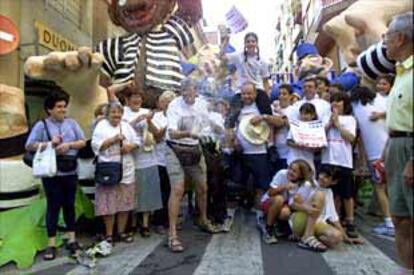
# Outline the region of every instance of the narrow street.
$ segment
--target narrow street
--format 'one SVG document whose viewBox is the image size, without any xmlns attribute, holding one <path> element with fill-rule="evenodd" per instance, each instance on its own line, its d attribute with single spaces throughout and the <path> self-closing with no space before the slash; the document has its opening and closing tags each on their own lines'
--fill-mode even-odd
<svg viewBox="0 0 414 275">
<path fill-rule="evenodd" d="M 76 264 L 65 255 L 65 251 L 60 249 L 58 258 L 51 262 L 44 262 L 39 255 L 36 263 L 30 270 L 20 271 L 24 274 L 40 274 L 44 275 L 63 274 L 157 274 L 181 275 L 192 274 L 198 275 L 205 274 L 296 274 L 307 274 L 311 275 L 330 274 L 358 275 L 363 274 L 396 274 L 398 268 L 396 262 L 396 255 L 393 238 L 375 236 L 369 231 L 379 220 L 370 216 L 365 216 L 358 215 L 358 229 L 367 244 L 360 246 L 342 245 L 336 249 L 320 254 L 300 249 L 294 243 L 281 239 L 278 244 L 269 246 L 261 241 L 260 234 L 255 225 L 255 218 L 254 214 L 243 209 L 237 209 L 232 230 L 226 234 L 210 235 L 199 231 L 189 220 L 185 221 L 181 235 L 188 248 L 183 254 L 173 254 L 166 249 L 164 236 L 153 234 L 151 238 L 145 239 L 136 236 L 135 242 L 131 244 L 116 244 L 111 256 L 98 259 L 96 268 L 90 269 Z M 0 269 L 1 274 L 19 274 L 11 264 Z"/>
</svg>

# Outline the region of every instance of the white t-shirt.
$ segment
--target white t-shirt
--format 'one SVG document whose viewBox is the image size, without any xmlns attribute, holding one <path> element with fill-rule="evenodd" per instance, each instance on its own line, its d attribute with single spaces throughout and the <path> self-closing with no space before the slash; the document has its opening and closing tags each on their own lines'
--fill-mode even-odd
<svg viewBox="0 0 414 275">
<path fill-rule="evenodd" d="M 182 96 L 180 96 L 171 101 L 167 110 L 166 117 L 167 115 L 168 124 L 166 138 L 167 140 L 171 140 L 178 143 L 190 145 L 195 145 L 199 144 L 198 139 L 186 138 L 176 140 L 171 138 L 168 131 L 170 130 L 189 131 L 196 134 L 200 134 L 203 128 L 207 127 L 209 122 L 206 118 L 208 118 L 208 102 L 199 96 L 195 99 L 195 103 L 191 105 L 186 104 Z"/>
<path fill-rule="evenodd" d="M 205 126 L 201 131 L 201 136 L 208 137 L 209 137 L 216 141 L 221 139 L 221 138 L 224 134 L 224 129 L 225 131 L 224 124 L 224 119 L 222 115 L 220 113 L 212 111 L 208 111 L 208 117 L 206 118 L 206 122 L 207 122 Z"/>
<path fill-rule="evenodd" d="M 157 164 L 160 166 L 166 166 L 166 161 L 165 156 L 166 152 L 166 148 L 165 135 L 164 138 L 160 142 L 155 145 L 155 150 L 157 158 Z M 155 127 L 159 130 L 165 129 L 167 127 L 168 123 L 167 118 L 164 114 L 165 113 L 161 111 L 154 114 L 152 121 Z"/>
<path fill-rule="evenodd" d="M 257 56 L 251 56 L 247 57 L 247 61 L 245 61 L 245 57 L 243 53 L 231 53 L 225 55 L 228 59 L 228 63 L 236 66 L 237 70 L 236 72 L 238 81 L 237 87 L 239 88 L 236 93 L 240 92 L 240 87 L 248 81 L 254 83 L 257 89 L 265 90 L 264 89 L 263 79 L 266 79 L 270 77 L 270 72 L 269 74 L 268 66 L 263 59 L 257 60 Z"/>
<path fill-rule="evenodd" d="M 300 120 L 300 114 L 299 110 L 301 106 L 305 103 L 310 103 L 314 105 L 318 116 L 318 119 L 322 121 L 325 126 L 328 122 L 329 122 L 331 114 L 331 108 L 330 104 L 326 101 L 315 96 L 313 99 L 309 100 L 305 98 L 297 102 L 293 105 L 292 104 L 292 109 L 290 113 L 289 114 L 289 119 L 290 121 L 295 120 Z"/>
<path fill-rule="evenodd" d="M 314 157 L 314 152 L 305 149 L 301 149 L 289 146 L 289 149 L 287 157 L 287 164 L 289 165 L 294 161 L 300 159 L 302 159 L 308 162 L 308 163 L 315 172 Z M 287 136 L 287 140 L 293 140 L 293 136 L 291 131 L 289 131 Z"/>
<path fill-rule="evenodd" d="M 287 138 L 289 131 L 289 126 L 285 126 L 276 130 L 275 128 L 275 134 L 274 143 L 280 159 L 287 159 L 288 157 L 290 147 L 287 144 Z M 289 113 L 291 109 L 291 106 L 288 106 L 288 107 L 280 109 L 280 113 L 274 113 L 275 116 L 284 116 L 289 117 Z"/>
<path fill-rule="evenodd" d="M 288 183 L 289 181 L 287 177 L 288 171 L 287 169 L 281 169 L 283 170 L 279 170 L 274 176 L 270 184 L 269 183 L 269 188 L 275 188 L 279 187 Z M 267 190 L 263 195 L 262 194 L 261 201 L 262 203 L 268 200 L 270 197 Z M 285 200 L 286 201 L 288 201 L 289 197 L 289 195 L 293 192 L 289 192 L 285 190 L 281 194 Z"/>
<path fill-rule="evenodd" d="M 386 110 L 381 108 L 381 99 L 378 101 L 374 100 L 372 103 L 368 103 L 364 106 L 360 102 L 353 104 L 353 112 L 358 124 L 358 127 L 360 131 L 362 140 L 368 160 L 372 161 L 380 158 L 385 146 L 388 139 L 388 133 L 386 127 L 385 119 L 381 119 L 376 121 L 371 121 L 369 118 L 372 112 L 382 112 Z"/>
<path fill-rule="evenodd" d="M 157 165 L 157 158 L 155 150 L 145 151 L 142 145 L 139 149 L 134 151 L 135 169 L 141 169 L 151 167 Z M 127 106 L 124 109 L 123 120 L 130 122 L 139 116 L 146 114 L 150 112 L 149 110 L 144 108 L 140 108 L 138 112 L 135 112 Z M 148 126 L 146 120 L 143 120 L 133 125 L 133 129 L 134 129 L 138 138 L 143 145 L 143 138 L 144 131 Z"/>
<path fill-rule="evenodd" d="M 120 144 L 115 144 L 111 146 L 103 151 L 99 150 L 107 139 L 111 138 L 120 133 L 121 130 L 119 124 L 116 128 L 110 124 L 107 119 L 102 119 L 96 126 L 93 133 L 91 143 L 92 148 L 94 152 L 98 157 L 98 161 L 103 162 L 111 162 L 120 161 Z M 121 182 L 125 184 L 135 183 L 135 174 L 133 153 L 123 155 L 123 177 Z M 140 145 L 140 141 L 136 136 L 135 132 L 132 128 L 127 122 L 121 121 L 122 134 L 124 135 L 126 139 L 124 142 L 129 143 Z"/>
<path fill-rule="evenodd" d="M 320 191 L 324 193 L 325 197 L 325 202 L 324 207 L 320 216 L 318 220 L 334 222 L 338 222 L 339 220 L 338 214 L 337 214 L 334 202 L 334 198 L 333 194 L 332 189 L 328 188 L 318 187 L 318 191 Z"/>
<path fill-rule="evenodd" d="M 288 191 L 286 190 L 281 193 L 281 194 L 285 200 L 286 201 L 290 204 L 292 203 L 293 196 L 297 193 L 301 195 L 305 202 L 307 202 L 313 195 L 315 190 L 312 186 L 310 182 L 306 181 L 302 186 L 297 185 L 297 187 Z M 269 186 L 269 188 L 277 188 L 283 185 L 285 185 L 289 183 L 288 176 L 287 178 L 288 173 L 288 169 L 282 169 L 277 172 L 273 178 Z M 267 190 L 262 196 L 261 199 L 261 203 L 263 203 L 269 199 L 270 197 Z"/>
<path fill-rule="evenodd" d="M 303 200 L 304 205 L 305 204 L 309 204 L 310 203 L 313 196 L 315 194 L 316 188 L 312 186 L 312 185 L 310 182 L 306 181 L 306 182 L 296 189 L 294 193 L 290 196 L 289 201 L 289 205 L 292 205 L 294 201 L 294 196 L 296 195 L 300 195 Z"/>
<path fill-rule="evenodd" d="M 380 93 L 376 93 L 376 96 L 374 100 L 374 105 L 375 105 L 379 108 L 379 112 L 386 112 L 387 108 L 388 95 L 386 96 L 381 95 Z"/>
<path fill-rule="evenodd" d="M 321 162 L 324 164 L 329 164 L 349 168 L 353 168 L 352 144 L 345 140 L 343 138 L 337 128 L 331 127 L 327 133 L 327 139 L 328 145 L 322 152 Z M 341 127 L 345 129 L 353 135 L 356 136 L 356 121 L 354 117 L 350 115 L 344 116 L 339 116 L 339 122 Z"/>
<path fill-rule="evenodd" d="M 241 146 L 243 151 L 242 153 L 245 154 L 266 154 L 267 152 L 266 144 L 264 143 L 259 145 L 250 143 L 241 133 L 241 132 L 238 126 L 237 131 L 237 138 Z M 240 124 L 240 122 L 244 116 L 253 115 L 260 115 L 260 113 L 255 102 L 250 105 L 247 105 L 242 108 L 240 112 L 238 121 Z"/>
</svg>

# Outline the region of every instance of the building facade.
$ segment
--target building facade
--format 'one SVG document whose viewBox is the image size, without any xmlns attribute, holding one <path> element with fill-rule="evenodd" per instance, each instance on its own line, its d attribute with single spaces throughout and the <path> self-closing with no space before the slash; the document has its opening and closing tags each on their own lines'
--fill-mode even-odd
<svg viewBox="0 0 414 275">
<path fill-rule="evenodd" d="M 319 52 L 322 56 L 330 58 L 334 64 L 334 70 L 340 71 L 346 67 L 346 63 L 342 57 L 341 53 L 334 40 L 324 33 L 322 29 L 323 25 L 332 18 L 340 13 L 357 0 L 287 0 L 281 2 L 278 17 L 278 21 L 276 26 L 277 34 L 275 38 L 276 46 L 276 67 L 278 78 L 288 82 L 295 65 L 297 63 L 295 52 L 297 45 L 302 42 L 307 42 L 315 44 Z"/>
<path fill-rule="evenodd" d="M 276 32 L 275 43 L 276 47 L 275 52 L 275 65 L 278 81 L 281 80 L 289 82 L 297 60 L 296 59 L 295 51 L 297 45 L 303 38 L 302 15 L 302 8 L 300 0 L 287 0 L 285 1 L 281 1 L 278 11 L 278 18 L 276 26 Z"/>
<path fill-rule="evenodd" d="M 334 69 L 337 71 L 341 71 L 347 66 L 338 47 L 333 39 L 323 32 L 322 28 L 325 23 L 335 16 L 339 14 L 358 0 L 302 0 L 303 26 L 304 40 L 310 43 L 314 43 L 322 56 L 329 57 L 334 63 Z"/>
</svg>

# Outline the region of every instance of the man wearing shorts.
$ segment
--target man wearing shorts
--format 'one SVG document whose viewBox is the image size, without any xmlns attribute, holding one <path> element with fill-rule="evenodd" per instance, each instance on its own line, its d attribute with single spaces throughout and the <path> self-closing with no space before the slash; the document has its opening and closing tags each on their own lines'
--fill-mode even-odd
<svg viewBox="0 0 414 275">
<path fill-rule="evenodd" d="M 400 260 L 404 270 L 401 274 L 412 274 L 413 268 L 413 192 L 413 104 L 413 12 L 407 12 L 407 13 L 394 17 L 389 26 L 387 31 L 384 36 L 384 41 L 387 48 L 387 56 L 391 59 L 397 61 L 396 78 L 389 95 L 387 107 L 386 125 L 389 132 L 389 138 L 386 150 L 385 159 L 385 164 L 389 196 L 390 210 L 395 227 L 396 245 Z"/>
<path fill-rule="evenodd" d="M 182 94 L 171 102 L 167 110 L 166 116 L 168 121 L 166 141 L 167 145 L 166 152 L 166 164 L 171 186 L 171 191 L 169 201 L 169 232 L 168 247 L 173 252 L 180 252 L 184 251 L 184 247 L 178 238 L 176 225 L 180 207 L 180 203 L 184 193 L 184 184 L 187 180 L 193 182 L 196 187 L 198 205 L 200 213 L 200 219 L 198 224 L 201 229 L 210 233 L 214 233 L 218 231 L 210 222 L 207 218 L 207 186 L 206 163 L 200 147 L 199 138 L 199 134 L 203 126 L 204 118 L 208 116 L 207 102 L 201 98 L 197 97 L 196 82 L 192 79 L 188 78 L 182 82 Z"/>
</svg>

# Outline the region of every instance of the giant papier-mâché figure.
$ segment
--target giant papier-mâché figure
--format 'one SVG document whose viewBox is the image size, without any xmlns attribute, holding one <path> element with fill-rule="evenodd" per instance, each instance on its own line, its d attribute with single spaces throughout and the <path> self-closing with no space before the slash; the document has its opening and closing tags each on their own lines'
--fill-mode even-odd
<svg viewBox="0 0 414 275">
<path fill-rule="evenodd" d="M 68 52 L 53 52 L 45 56 L 30 57 L 25 64 L 25 72 L 30 76 L 35 78 L 53 80 L 72 96 L 68 114 L 77 120 L 88 134 L 88 126 L 92 120 L 94 107 L 106 100 L 105 87 L 110 84 L 126 82 L 130 80 L 135 80 L 136 85 L 144 91 L 146 105 L 152 108 L 155 104 L 154 98 L 165 90 L 179 91 L 181 81 L 184 77 L 181 71 L 180 61 L 182 54 L 194 39 L 189 27 L 200 19 L 202 10 L 200 0 L 107 0 L 109 14 L 113 23 L 128 31 L 125 36 L 107 39 L 98 44 L 95 52 L 88 48 L 80 48 L 76 51 Z"/>
</svg>

